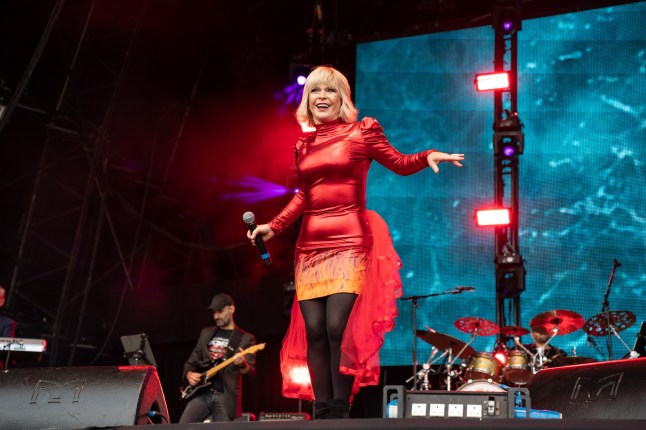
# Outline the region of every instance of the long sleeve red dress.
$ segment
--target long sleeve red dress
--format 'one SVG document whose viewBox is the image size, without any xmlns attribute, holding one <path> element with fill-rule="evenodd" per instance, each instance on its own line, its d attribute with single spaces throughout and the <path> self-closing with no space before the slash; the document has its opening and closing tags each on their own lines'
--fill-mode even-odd
<svg viewBox="0 0 646 430">
<path fill-rule="evenodd" d="M 310 400 L 314 398 L 311 387 L 294 381 L 292 375 L 293 368 L 307 368 L 307 346 L 303 319 L 297 302 L 342 292 L 358 294 L 342 343 L 341 372 L 355 375 L 354 394 L 364 385 L 377 384 L 379 379 L 379 349 L 383 343 L 385 332 L 392 329 L 397 311 L 395 299 L 401 295 L 401 283 L 398 272 L 401 263 L 393 247 L 386 224 L 375 212 L 366 210 L 366 180 L 371 161 L 375 160 L 399 175 L 410 175 L 428 167 L 427 157 L 431 150 L 408 155 L 400 153 L 387 141 L 382 128 L 374 118 L 366 117 L 361 122 L 347 123 L 339 121 L 318 125 L 315 131 L 304 134 L 296 143 L 296 166 L 301 188 L 286 206 L 268 225 L 277 235 L 302 215 L 303 219 L 295 253 L 295 275 L 296 295 L 289 328 L 281 352 L 281 369 L 283 376 L 283 394 L 287 397 L 295 397 Z"/>
</svg>

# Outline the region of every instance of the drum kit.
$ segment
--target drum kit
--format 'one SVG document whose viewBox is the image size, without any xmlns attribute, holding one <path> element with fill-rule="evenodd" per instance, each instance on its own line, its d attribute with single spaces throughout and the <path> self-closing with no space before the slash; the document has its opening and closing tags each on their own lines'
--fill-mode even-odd
<svg viewBox="0 0 646 430">
<path fill-rule="evenodd" d="M 554 337 L 566 335 L 582 329 L 590 336 L 605 336 L 614 335 L 630 350 L 618 333 L 632 326 L 636 319 L 634 314 L 628 311 L 603 312 L 592 317 L 586 321 L 580 314 L 567 310 L 553 310 L 536 315 L 530 322 L 531 331 L 535 344 L 527 346 L 519 341 L 521 337 L 530 333 L 529 329 L 519 326 L 509 326 L 499 327 L 496 323 L 482 318 L 469 316 L 457 320 L 453 323 L 457 329 L 472 336 L 466 343 L 449 335 L 430 330 L 416 330 L 416 336 L 433 346 L 431 354 L 419 373 L 406 382 L 419 378 L 420 386 L 413 389 L 429 390 L 431 386 L 429 382 L 429 373 L 435 373 L 447 390 L 456 389 L 460 391 L 504 391 L 504 386 L 522 387 L 527 385 L 535 373 L 545 368 L 597 362 L 593 358 L 574 356 L 567 356 L 557 348 L 549 346 Z M 496 348 L 503 356 L 502 360 L 494 352 L 478 352 L 471 345 L 476 337 L 500 334 L 509 339 L 513 339 L 514 345 L 510 350 L 503 344 Z"/>
</svg>

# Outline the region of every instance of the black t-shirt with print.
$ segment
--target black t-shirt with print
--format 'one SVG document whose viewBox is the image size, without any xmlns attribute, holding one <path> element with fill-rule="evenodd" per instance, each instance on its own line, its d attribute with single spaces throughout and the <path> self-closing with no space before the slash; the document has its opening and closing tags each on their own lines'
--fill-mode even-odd
<svg viewBox="0 0 646 430">
<path fill-rule="evenodd" d="M 219 329 L 208 343 L 209 354 L 212 362 L 212 367 L 227 359 L 227 355 L 229 343 L 233 330 Z M 217 391 L 223 392 L 223 384 L 221 376 L 223 369 L 215 375 L 211 380 L 213 389 Z"/>
</svg>

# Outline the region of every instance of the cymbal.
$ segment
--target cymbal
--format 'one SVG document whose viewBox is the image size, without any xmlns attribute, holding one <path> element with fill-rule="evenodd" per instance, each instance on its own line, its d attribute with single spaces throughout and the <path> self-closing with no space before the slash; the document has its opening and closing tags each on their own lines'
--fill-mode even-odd
<svg viewBox="0 0 646 430">
<path fill-rule="evenodd" d="M 576 312 L 565 310 L 552 310 L 540 314 L 536 316 L 531 320 L 530 325 L 531 329 L 537 331 L 543 331 L 547 334 L 553 333 L 554 329 L 558 329 L 557 335 L 563 335 L 568 334 L 577 330 L 583 326 L 584 320 L 582 316 Z"/>
<path fill-rule="evenodd" d="M 459 330 L 469 334 L 474 334 L 478 336 L 490 336 L 499 333 L 500 329 L 496 323 L 479 317 L 464 317 L 455 321 L 454 324 Z"/>
<path fill-rule="evenodd" d="M 630 327 L 635 323 L 636 317 L 632 312 L 626 311 L 610 311 L 609 313 L 605 312 L 600 313 L 592 317 L 584 323 L 583 330 L 587 333 L 594 336 L 600 336 L 607 335 L 609 330 L 607 318 L 608 315 L 610 324 L 618 333 Z"/>
<path fill-rule="evenodd" d="M 519 337 L 530 333 L 531 332 L 527 329 L 523 327 L 519 326 L 505 326 L 499 331 L 504 335 L 516 337 Z"/>
<path fill-rule="evenodd" d="M 476 350 L 471 346 L 467 346 L 461 354 L 460 351 L 465 347 L 466 343 L 450 336 L 433 331 L 425 330 L 417 330 L 415 335 L 442 351 L 445 351 L 451 348 L 451 354 L 455 357 L 459 353 L 459 358 L 466 359 L 472 355 L 476 354 Z"/>
<path fill-rule="evenodd" d="M 597 362 L 598 360 L 591 358 L 587 357 L 571 356 L 560 356 L 553 359 L 552 362 L 555 366 L 562 366 L 582 364 L 593 363 Z"/>
</svg>

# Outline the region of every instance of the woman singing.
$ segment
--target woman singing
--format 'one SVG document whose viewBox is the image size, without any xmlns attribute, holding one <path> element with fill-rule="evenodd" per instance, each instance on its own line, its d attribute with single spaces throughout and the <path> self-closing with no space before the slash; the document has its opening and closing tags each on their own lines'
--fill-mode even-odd
<svg viewBox="0 0 646 430">
<path fill-rule="evenodd" d="M 321 66 L 314 69 L 306 80 L 302 100 L 296 112 L 296 119 L 312 131 L 305 132 L 295 145 L 296 165 L 301 188 L 282 211 L 267 224 L 262 224 L 247 234 L 253 245 L 257 234 L 266 241 L 279 234 L 299 217 L 303 217 L 295 255 L 295 274 L 296 294 L 291 323 L 281 350 L 281 369 L 283 376 L 283 392 L 284 396 L 315 400 L 315 418 L 344 418 L 348 416 L 352 397 L 362 385 L 377 384 L 379 379 L 379 352 L 385 332 L 392 329 L 397 310 L 395 300 L 401 293 L 401 283 L 398 272 L 400 264 L 385 223 L 376 213 L 366 210 L 366 177 L 373 159 L 400 176 L 419 172 L 429 166 L 437 173 L 439 162 L 449 162 L 460 168 L 463 154 L 451 154 L 430 150 L 408 155 L 401 154 L 388 142 L 379 123 L 369 116 L 357 122 L 357 111 L 350 98 L 351 91 L 347 78 L 333 67 Z M 299 364 L 308 368 L 311 380 L 311 389 L 298 386 L 291 381 L 289 371 Z"/>
</svg>

